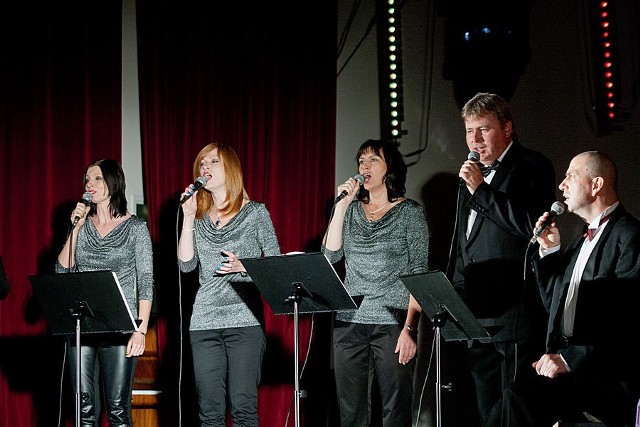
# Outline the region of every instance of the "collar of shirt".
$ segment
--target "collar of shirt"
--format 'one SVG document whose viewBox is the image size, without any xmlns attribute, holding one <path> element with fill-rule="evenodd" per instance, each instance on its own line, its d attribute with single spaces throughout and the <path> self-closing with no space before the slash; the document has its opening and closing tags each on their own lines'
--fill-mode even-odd
<svg viewBox="0 0 640 427">
<path fill-rule="evenodd" d="M 506 148 L 496 160 L 490 165 L 482 165 L 481 170 L 486 182 L 490 183 L 493 176 L 496 169 L 500 164 L 503 160 L 506 154 L 513 144 L 513 140 L 511 140 L 509 144 Z"/>
<path fill-rule="evenodd" d="M 612 213 L 619 204 L 619 200 L 606 209 L 599 215 L 590 223 L 586 232 L 583 236 L 587 238 L 590 242 L 596 236 L 601 229 L 603 229 L 607 222 L 610 218 Z"/>
</svg>

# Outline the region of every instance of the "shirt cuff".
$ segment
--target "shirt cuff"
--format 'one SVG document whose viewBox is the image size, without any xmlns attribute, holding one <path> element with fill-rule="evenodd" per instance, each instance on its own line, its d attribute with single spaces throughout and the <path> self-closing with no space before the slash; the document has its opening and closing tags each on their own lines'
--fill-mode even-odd
<svg viewBox="0 0 640 427">
<path fill-rule="evenodd" d="M 562 354 L 559 354 L 560 357 L 565 367 L 567 372 L 571 372 L 571 368 L 570 368 Z"/>
<path fill-rule="evenodd" d="M 560 250 L 560 245 L 556 245 L 556 246 L 546 249 L 545 249 L 541 246 L 540 245 L 539 251 L 539 255 L 541 259 L 546 256 L 554 253 Z"/>
</svg>

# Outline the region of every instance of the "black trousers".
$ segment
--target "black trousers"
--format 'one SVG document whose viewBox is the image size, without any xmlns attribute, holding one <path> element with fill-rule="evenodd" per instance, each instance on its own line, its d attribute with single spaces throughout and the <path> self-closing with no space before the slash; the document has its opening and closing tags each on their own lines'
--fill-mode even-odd
<svg viewBox="0 0 640 427">
<path fill-rule="evenodd" d="M 405 365 L 400 364 L 395 349 L 402 325 L 376 325 L 349 323 L 336 321 L 333 332 L 334 360 L 336 387 L 342 427 L 360 427 L 370 425 L 370 412 L 371 374 L 375 373 L 381 394 L 383 426 L 388 427 L 410 427 L 412 423 L 412 412 L 413 376 L 416 358 Z"/>
<path fill-rule="evenodd" d="M 100 415 L 95 401 L 100 394 L 98 389 L 101 379 L 103 386 L 103 398 L 106 408 L 109 427 L 132 427 L 131 410 L 133 380 L 137 361 L 136 357 L 125 357 L 126 346 L 129 336 L 128 334 L 97 338 L 93 337 L 83 338 L 81 342 L 81 377 L 80 381 L 81 393 L 81 427 L 97 427 Z M 76 345 L 68 345 L 68 352 L 74 393 L 77 393 L 76 386 Z M 99 379 L 95 377 L 96 369 L 96 362 L 99 366 Z"/>
<path fill-rule="evenodd" d="M 622 383 L 606 379 L 606 372 L 602 372 L 601 377 L 576 375 L 572 373 L 563 374 L 556 378 L 550 378 L 542 376 L 531 376 L 513 384 L 505 394 L 501 421 L 494 420 L 492 425 L 508 427 L 540 427 L 551 426 L 564 417 L 587 412 L 601 420 L 609 427 L 635 427 L 636 405 L 640 396 L 637 391 L 631 391 L 629 387 Z"/>
<path fill-rule="evenodd" d="M 226 423 L 227 400 L 234 426 L 258 427 L 258 385 L 260 381 L 263 356 L 266 348 L 266 337 L 261 326 L 243 327 L 211 330 L 191 331 L 190 336 L 201 426 L 211 426 L 224 427 Z"/>
<path fill-rule="evenodd" d="M 503 393 L 518 376 L 523 376 L 532 372 L 531 363 L 533 359 L 530 340 L 520 340 L 516 341 L 492 342 L 488 343 L 474 342 L 469 349 L 469 360 L 471 373 L 474 383 L 478 409 L 483 425 L 494 427 L 486 420 L 495 419 L 496 415 L 501 413 Z"/>
</svg>

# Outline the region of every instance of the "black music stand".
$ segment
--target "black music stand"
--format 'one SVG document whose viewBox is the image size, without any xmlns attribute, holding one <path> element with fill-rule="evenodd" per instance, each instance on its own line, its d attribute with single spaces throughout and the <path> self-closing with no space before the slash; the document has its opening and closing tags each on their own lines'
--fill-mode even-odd
<svg viewBox="0 0 640 427">
<path fill-rule="evenodd" d="M 436 423 L 437 427 L 441 427 L 441 396 L 440 343 L 442 337 L 447 341 L 477 340 L 490 338 L 489 333 L 482 327 L 458 294 L 453 286 L 441 271 L 431 271 L 426 273 L 402 276 L 401 280 L 417 301 L 434 325 L 436 344 Z"/>
<path fill-rule="evenodd" d="M 298 342 L 299 332 L 299 313 L 306 313 L 327 312 L 358 309 L 358 306 L 349 294 L 332 266 L 322 253 L 304 253 L 299 254 L 240 259 L 243 265 L 275 314 L 294 314 L 294 361 L 295 383 L 295 426 L 300 427 L 299 352 Z"/>
<path fill-rule="evenodd" d="M 129 333 L 138 330 L 138 326 L 129 307 L 126 302 L 122 289 L 115 273 L 110 270 L 61 274 L 53 274 L 33 275 L 29 276 L 34 293 L 42 308 L 51 333 L 55 335 L 75 335 L 76 345 L 76 387 L 75 414 L 76 426 L 80 426 L 81 388 L 80 376 L 81 360 L 80 334 L 112 333 L 116 332 Z"/>
</svg>

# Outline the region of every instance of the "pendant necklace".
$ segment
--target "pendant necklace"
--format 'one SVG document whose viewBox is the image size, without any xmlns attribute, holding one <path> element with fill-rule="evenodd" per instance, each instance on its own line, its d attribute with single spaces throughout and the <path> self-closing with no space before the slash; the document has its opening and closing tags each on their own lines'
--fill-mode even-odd
<svg viewBox="0 0 640 427">
<path fill-rule="evenodd" d="M 379 208 L 373 211 L 370 211 L 369 214 L 369 221 L 373 221 L 374 217 L 374 213 L 375 214 L 380 211 L 388 205 L 391 202 L 387 201 L 388 202 Z"/>
<path fill-rule="evenodd" d="M 221 216 L 217 208 L 216 209 L 216 220 L 214 221 L 213 222 L 216 229 L 220 227 L 221 222 L 223 214 Z"/>
</svg>

